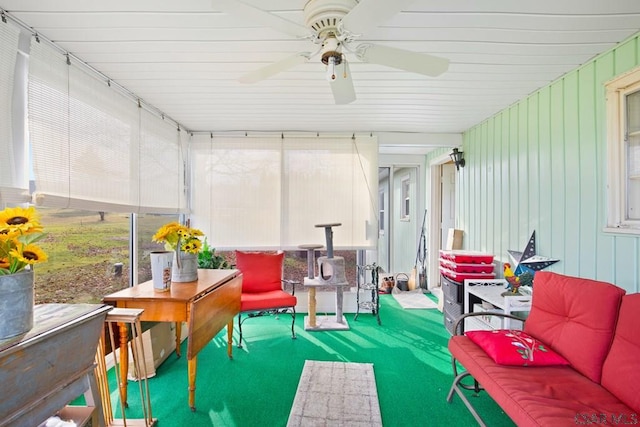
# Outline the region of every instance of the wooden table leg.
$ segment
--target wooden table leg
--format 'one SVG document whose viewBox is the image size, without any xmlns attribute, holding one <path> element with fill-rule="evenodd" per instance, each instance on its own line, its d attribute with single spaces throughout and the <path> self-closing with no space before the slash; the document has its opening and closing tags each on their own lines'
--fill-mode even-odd
<svg viewBox="0 0 640 427">
<path fill-rule="evenodd" d="M 181 332 L 182 322 L 175 322 L 176 338 L 175 346 L 175 351 L 178 358 L 181 357 L 181 351 L 180 347 L 181 343 Z"/>
<path fill-rule="evenodd" d="M 316 327 L 316 287 L 309 287 L 308 298 L 308 311 L 309 327 Z"/>
<path fill-rule="evenodd" d="M 233 345 L 232 346 L 233 334 L 233 318 L 228 322 L 227 327 L 227 353 L 229 358 L 232 359 L 233 357 L 232 351 Z"/>
<path fill-rule="evenodd" d="M 127 398 L 128 358 L 128 327 L 126 323 L 118 323 L 120 334 L 119 332 L 120 342 L 120 382 L 119 386 L 121 401 L 124 407 L 128 407 Z"/>
<path fill-rule="evenodd" d="M 189 384 L 188 388 L 189 394 L 189 399 L 188 397 L 190 407 L 192 412 L 195 412 L 196 408 L 195 407 L 195 384 L 197 365 L 197 356 L 192 356 L 194 357 L 188 360 L 188 380 Z"/>
</svg>

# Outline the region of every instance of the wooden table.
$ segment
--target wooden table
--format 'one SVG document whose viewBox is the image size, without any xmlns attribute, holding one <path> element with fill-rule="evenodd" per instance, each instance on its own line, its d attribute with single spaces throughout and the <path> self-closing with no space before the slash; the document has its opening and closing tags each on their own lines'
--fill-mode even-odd
<svg viewBox="0 0 640 427">
<path fill-rule="evenodd" d="M 148 281 L 133 287 L 122 290 L 104 297 L 103 301 L 121 308 L 140 308 L 144 310 L 140 321 L 176 322 L 176 354 L 180 355 L 181 322 L 188 322 L 188 333 L 187 356 L 188 361 L 189 405 L 192 411 L 195 411 L 195 383 L 198 352 L 226 325 L 227 326 L 228 356 L 232 359 L 232 345 L 233 319 L 239 313 L 242 278 L 240 270 L 219 270 L 199 269 L 197 281 L 180 283 L 173 282 L 169 292 L 159 292 L 154 290 L 152 281 Z M 127 324 L 120 324 L 121 389 L 122 402 L 127 402 L 126 380 L 128 371 Z"/>
</svg>

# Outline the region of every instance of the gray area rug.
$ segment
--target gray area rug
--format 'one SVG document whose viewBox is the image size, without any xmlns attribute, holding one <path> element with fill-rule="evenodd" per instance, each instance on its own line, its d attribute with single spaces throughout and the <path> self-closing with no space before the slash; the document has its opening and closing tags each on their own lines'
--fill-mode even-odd
<svg viewBox="0 0 640 427">
<path fill-rule="evenodd" d="M 394 288 L 392 294 L 396 301 L 405 309 L 438 309 L 437 303 L 433 301 L 425 295 L 422 289 L 418 289 L 410 291 L 401 291 Z"/>
<path fill-rule="evenodd" d="M 324 362 L 306 360 L 287 424 L 288 427 L 329 426 L 359 427 L 382 426 L 378 397 L 373 368 L 373 364 L 359 363 Z"/>
</svg>

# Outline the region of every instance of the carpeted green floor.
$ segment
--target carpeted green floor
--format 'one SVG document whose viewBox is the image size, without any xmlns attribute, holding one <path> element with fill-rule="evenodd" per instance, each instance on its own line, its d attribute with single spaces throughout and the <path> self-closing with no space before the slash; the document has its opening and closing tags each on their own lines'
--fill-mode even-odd
<svg viewBox="0 0 640 427">
<path fill-rule="evenodd" d="M 196 412 L 190 412 L 187 401 L 187 366 L 185 357 L 177 358 L 174 353 L 158 368 L 157 375 L 149 380 L 153 414 L 161 427 L 180 426 L 285 426 L 305 360 L 360 362 L 373 363 L 384 426 L 474 426 L 475 422 L 457 396 L 450 405 L 445 400 L 453 377 L 449 353 L 446 346 L 449 335 L 442 325 L 442 313 L 437 310 L 403 310 L 389 294 L 381 297 L 381 327 L 371 314 L 361 314 L 356 322 L 351 314 L 346 315 L 352 330 L 328 332 L 307 332 L 302 328 L 304 315 L 300 313 L 296 320 L 297 340 L 290 339 L 290 315 L 249 319 L 242 325 L 246 343 L 243 349 L 234 348 L 234 360 L 227 359 L 225 345 L 226 332 L 222 332 L 199 354 L 196 388 Z M 470 399 L 487 424 L 493 426 L 513 426 L 512 422 L 485 393 Z M 136 395 L 137 384 L 131 382 L 128 417 L 140 417 L 139 400 Z M 117 403 L 117 394 L 112 384 L 114 407 Z"/>
</svg>

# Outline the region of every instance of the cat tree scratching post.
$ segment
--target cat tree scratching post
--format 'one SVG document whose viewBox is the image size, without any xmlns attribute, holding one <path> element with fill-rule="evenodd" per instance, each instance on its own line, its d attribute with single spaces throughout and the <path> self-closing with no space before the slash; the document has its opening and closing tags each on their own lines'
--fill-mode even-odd
<svg viewBox="0 0 640 427">
<path fill-rule="evenodd" d="M 343 287 L 348 285 L 345 275 L 344 257 L 333 256 L 333 234 L 332 227 L 340 226 L 340 223 L 333 223 L 329 224 L 319 224 L 314 227 L 325 228 L 327 256 L 319 257 L 317 261 L 318 265 L 318 277 L 313 277 L 313 271 L 310 265 L 309 261 L 313 256 L 313 251 L 317 249 L 317 245 L 305 245 L 301 246 L 308 250 L 308 276 L 304 280 L 304 286 L 309 289 L 309 314 L 305 319 L 305 330 L 348 330 L 349 326 L 343 314 Z M 331 316 L 316 316 L 316 287 L 335 287 L 336 291 L 336 313 L 335 318 Z"/>
</svg>

